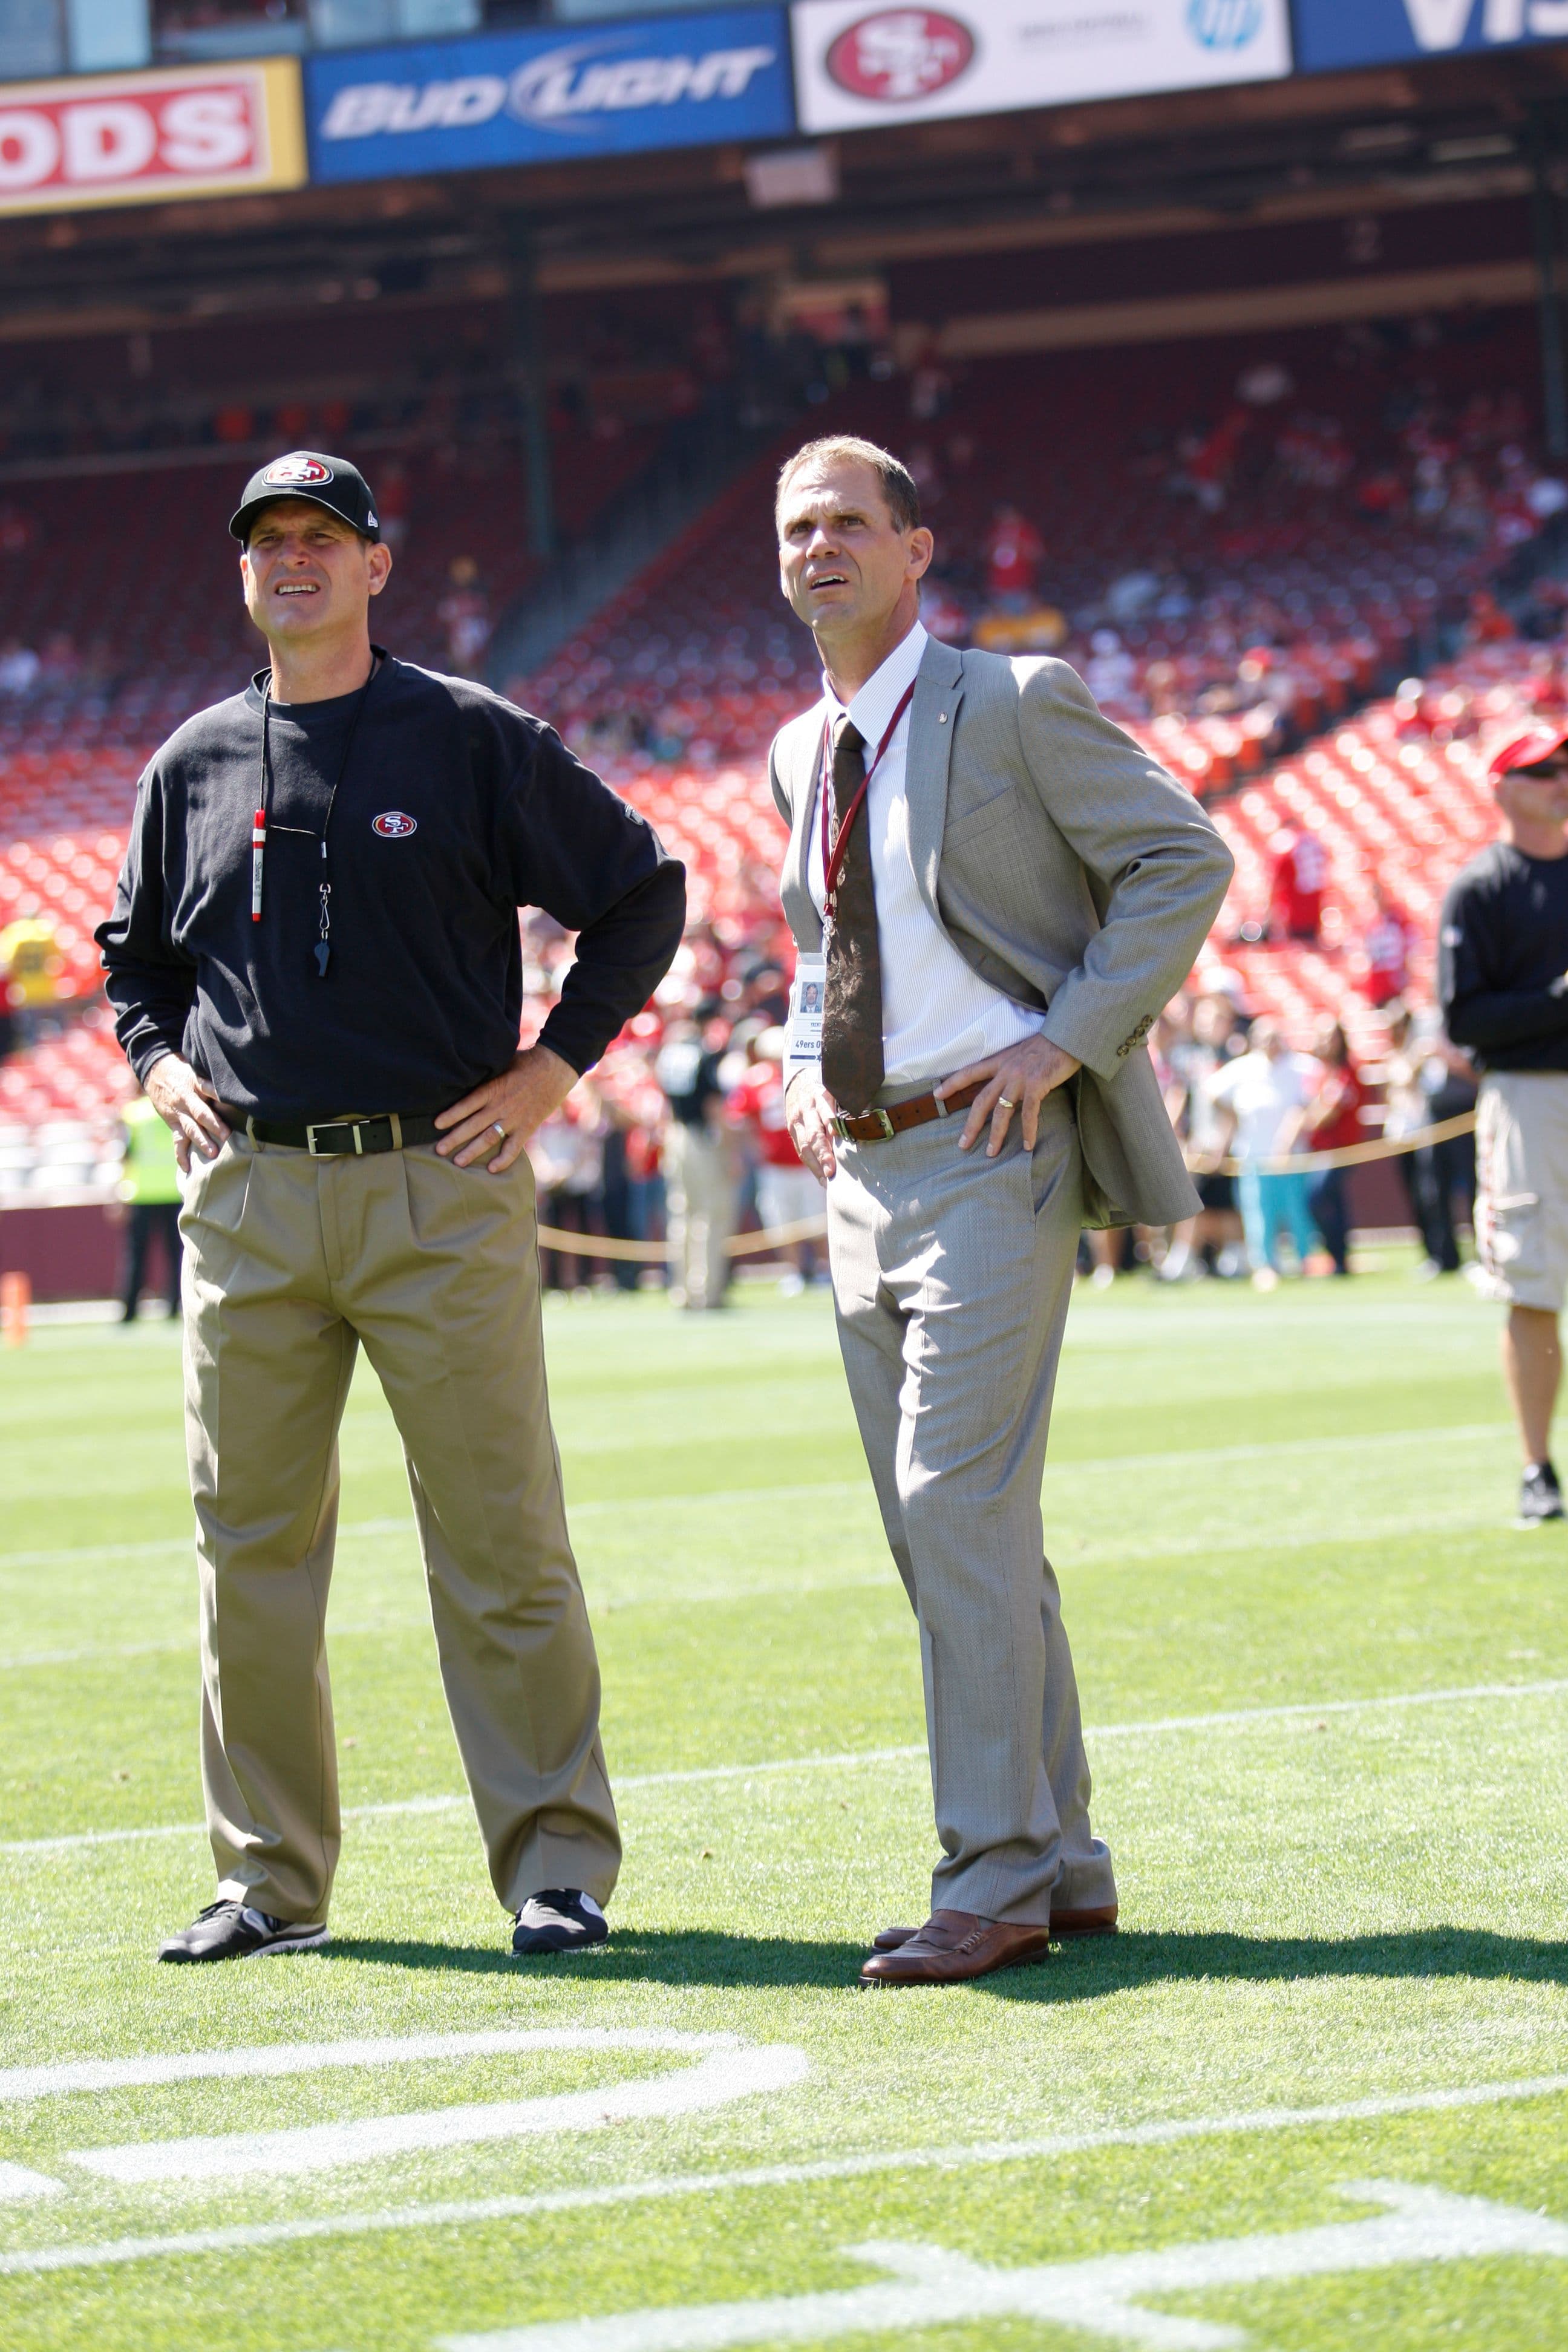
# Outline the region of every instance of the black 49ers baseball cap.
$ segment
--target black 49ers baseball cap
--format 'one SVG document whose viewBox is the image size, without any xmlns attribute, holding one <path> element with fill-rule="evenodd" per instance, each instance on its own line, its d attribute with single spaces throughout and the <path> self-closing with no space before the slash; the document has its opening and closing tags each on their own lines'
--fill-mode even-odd
<svg viewBox="0 0 1568 2352">
<path fill-rule="evenodd" d="M 369 541 L 380 540 L 380 522 L 370 488 L 360 471 L 347 460 L 314 451 L 298 450 L 273 459 L 252 476 L 228 527 L 233 537 L 244 543 L 257 517 L 264 507 L 283 499 L 305 499 L 334 513 Z"/>
</svg>

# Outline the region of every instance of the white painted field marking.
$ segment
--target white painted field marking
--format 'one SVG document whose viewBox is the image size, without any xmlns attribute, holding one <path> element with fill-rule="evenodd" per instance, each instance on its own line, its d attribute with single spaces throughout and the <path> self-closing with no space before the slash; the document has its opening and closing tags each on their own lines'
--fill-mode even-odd
<svg viewBox="0 0 1568 2352">
<path fill-rule="evenodd" d="M 579 2210 L 779 2189 L 920 2170 L 949 2171 L 1079 2156 L 1106 2148 L 1164 2147 L 1213 2137 L 1279 2133 L 1568 2095 L 1568 2074 L 1409 2093 L 1390 2094 L 1302 2108 L 1261 2109 L 1205 2117 L 1176 2117 L 1016 2141 L 921 2147 L 706 2173 L 679 2174 L 484 2199 L 433 2201 L 399 2207 L 16 2251 L 0 2253 L 0 2275 L 41 2273 L 165 2258 L 197 2257 L 330 2238 L 477 2225 Z"/>
<path fill-rule="evenodd" d="M 1493 1700 L 1514 1701 L 1568 1693 L 1568 1676 L 1523 1683 L 1479 1685 L 1352 1698 L 1302 1702 L 1085 1727 L 1085 1738 L 1111 1740 L 1226 1728 L 1243 1729 L 1273 1722 Z M 781 1773 L 845 1769 L 927 1758 L 924 1742 L 868 1749 L 617 1776 L 617 1793 L 710 1782 L 742 1781 Z M 48 1854 L 103 1844 L 139 1843 L 157 1839 L 206 1836 L 204 1823 L 186 1822 L 136 1828 L 89 1831 L 0 1843 L 0 1858 Z M 468 1810 L 470 1797 L 452 1793 L 344 1807 L 344 1821 Z"/>
<path fill-rule="evenodd" d="M 63 2183 L 18 2163 L 0 2160 L 0 2202 L 25 2201 L 58 2193 L 64 2187 Z"/>
<path fill-rule="evenodd" d="M 152 2053 L 120 2059 L 80 2059 L 0 2071 L 0 2103 L 25 2103 L 53 2096 L 167 2084 L 193 2080 L 278 2078 L 342 2068 L 357 2069 L 556 2050 L 635 2050 L 696 2053 L 737 2049 L 737 2036 L 726 2033 L 673 2032 L 653 2029 L 610 2029 L 561 2027 L 389 2036 L 321 2043 L 299 2042 L 182 2053 Z"/>
<path fill-rule="evenodd" d="M 725 2347 L 763 2342 L 818 2341 L 875 2330 L 905 2332 L 990 2317 L 1027 2317 L 1163 2352 L 1222 2352 L 1248 2341 L 1241 2328 L 1150 2310 L 1149 2296 L 1509 2254 L 1568 2260 L 1568 2226 L 1522 2210 L 1391 2180 L 1343 2183 L 1341 2193 L 1387 2209 L 1377 2217 L 1299 2231 L 1178 2244 L 1155 2251 L 1009 2270 L 976 2263 L 939 2246 L 881 2241 L 845 2247 L 846 2256 L 893 2274 L 895 2283 L 831 2292 L 641 2312 L 437 2339 L 445 2352 L 725 2352 Z"/>
<path fill-rule="evenodd" d="M 583 2091 L 275 2130 L 137 2142 L 68 2153 L 66 2162 L 121 2185 L 200 2183 L 303 2175 L 414 2153 L 595 2129 L 610 2124 L 689 2115 L 795 2085 L 810 2071 L 805 2052 L 790 2043 L 747 2047 L 735 2036 L 584 2029 L 517 2036 L 521 2046 L 609 2050 L 627 2048 L 706 2053 L 695 2067 L 649 2079 L 612 2083 Z"/>
</svg>

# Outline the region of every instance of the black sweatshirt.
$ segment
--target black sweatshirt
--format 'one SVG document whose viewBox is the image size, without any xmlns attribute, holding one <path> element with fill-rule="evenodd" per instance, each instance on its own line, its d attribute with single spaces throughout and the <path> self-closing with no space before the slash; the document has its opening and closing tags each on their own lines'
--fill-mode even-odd
<svg viewBox="0 0 1568 2352">
<path fill-rule="evenodd" d="M 684 867 L 667 856 L 650 827 L 569 752 L 552 730 L 479 686 L 386 658 L 363 694 L 270 709 L 271 784 L 261 921 L 251 921 L 251 820 L 261 802 L 262 705 L 258 684 L 189 720 L 154 756 L 140 782 L 135 817 L 111 918 L 98 929 L 120 1040 L 140 1078 L 165 1050 L 184 1054 L 231 1110 L 268 1119 L 312 1119 L 347 1111 L 433 1114 L 508 1066 L 517 1049 L 523 984 L 517 908 L 537 905 L 578 936 L 576 956 L 540 1039 L 580 1072 L 591 1066 L 666 974 L 684 927 Z M 322 877 L 331 880 L 331 956 L 323 977 L 316 958 Z M 322 823 L 347 746 L 349 755 L 321 855 Z"/>
<path fill-rule="evenodd" d="M 1568 1071 L 1568 857 L 1540 860 L 1500 840 L 1479 855 L 1454 880 L 1444 901 L 1439 939 L 1438 992 L 1447 1034 L 1454 1044 L 1470 1049 L 1479 1068 L 1490 1070 Z"/>
</svg>

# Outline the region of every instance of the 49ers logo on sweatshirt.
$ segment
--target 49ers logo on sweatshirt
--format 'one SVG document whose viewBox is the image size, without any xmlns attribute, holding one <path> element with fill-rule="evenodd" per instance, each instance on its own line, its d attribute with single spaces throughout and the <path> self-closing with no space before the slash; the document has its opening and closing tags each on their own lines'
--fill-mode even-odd
<svg viewBox="0 0 1568 2352">
<path fill-rule="evenodd" d="M 393 811 L 379 814 L 372 820 L 372 829 L 377 835 L 389 839 L 403 839 L 416 832 L 416 820 L 405 813 Z"/>
</svg>

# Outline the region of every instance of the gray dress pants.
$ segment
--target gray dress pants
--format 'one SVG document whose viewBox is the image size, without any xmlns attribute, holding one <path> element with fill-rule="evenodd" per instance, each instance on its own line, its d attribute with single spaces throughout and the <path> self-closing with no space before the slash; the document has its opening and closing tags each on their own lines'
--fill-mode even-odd
<svg viewBox="0 0 1568 2352">
<path fill-rule="evenodd" d="M 941 1859 L 933 1874 L 931 1905 L 1006 1921 L 1045 1924 L 1053 1908 L 1098 1906 L 1117 1900 L 1109 1849 L 1089 1830 L 1089 1781 L 1075 1677 L 1055 1576 L 1044 1553 L 1041 1487 L 1050 1407 L 1081 1225 L 1081 1163 L 1070 1098 L 1060 1089 L 1046 1099 L 1035 1151 L 1024 1150 L 1016 1115 L 998 1158 L 960 1150 L 961 1114 L 867 1145 L 842 1144 L 827 1196 L 830 1258 L 844 1364 L 888 1538 L 920 1627 L 929 1745 Z"/>
</svg>

